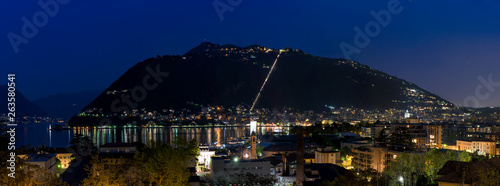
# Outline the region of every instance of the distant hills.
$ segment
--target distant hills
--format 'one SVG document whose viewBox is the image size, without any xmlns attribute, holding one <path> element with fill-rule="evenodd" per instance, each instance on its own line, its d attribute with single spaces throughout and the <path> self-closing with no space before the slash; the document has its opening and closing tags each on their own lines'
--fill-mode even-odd
<svg viewBox="0 0 500 186">
<path fill-rule="evenodd" d="M 28 100 L 20 91 L 16 90 L 16 98 L 15 102 L 16 106 L 16 117 L 31 116 L 40 116 L 45 117 L 47 116 L 55 118 L 69 119 L 73 116 L 78 113 L 101 93 L 105 90 L 103 89 L 99 90 L 92 90 L 70 93 L 52 95 L 32 101 Z M 0 115 L 8 113 L 7 106 L 0 108 Z M 7 93 L 7 85 L 0 85 L 1 89 L 5 90 L 5 96 Z M 7 99 L 1 99 L 0 104 L 7 105 Z"/>
<path fill-rule="evenodd" d="M 98 90 L 91 90 L 69 93 L 64 93 L 52 95 L 32 101 L 41 108 L 49 113 L 53 117 L 66 119 L 70 119 L 73 115 L 77 114 L 101 93 L 105 90 L 102 89 Z"/>
<path fill-rule="evenodd" d="M 85 109 L 98 109 L 103 113 L 123 112 L 125 110 L 138 109 L 157 110 L 173 108 L 188 108 L 191 104 L 234 106 L 241 104 L 250 106 L 254 99 L 280 50 L 256 45 L 241 47 L 233 45 L 220 45 L 207 42 L 203 42 L 183 55 L 168 55 L 147 59 L 132 67 L 85 107 Z M 285 48 L 255 108 L 277 108 L 290 107 L 301 110 L 323 110 L 327 106 L 339 107 L 344 106 L 351 106 L 370 109 L 401 108 L 407 108 L 411 106 L 424 106 L 437 107 L 452 106 L 452 104 L 436 95 L 429 92 L 412 83 L 371 68 L 358 62 L 342 59 L 336 59 L 314 56 L 297 49 Z M 161 77 L 155 74 L 157 70 L 168 73 L 168 77 Z M 146 90 L 144 81 L 149 84 Z"/>
<path fill-rule="evenodd" d="M 41 117 L 49 116 L 49 114 L 38 106 L 26 98 L 20 91 L 16 90 L 15 101 L 16 111 L 15 109 L 16 117 L 17 118 L 25 116 L 43 116 Z M 0 103 L 3 107 L 0 107 L 0 115 L 3 114 L 7 115 L 8 111 L 7 105 L 8 101 L 7 99 L 8 87 L 7 85 L 0 85 L 0 89 L 3 90 L 5 96 L 4 99 L 0 99 Z"/>
</svg>

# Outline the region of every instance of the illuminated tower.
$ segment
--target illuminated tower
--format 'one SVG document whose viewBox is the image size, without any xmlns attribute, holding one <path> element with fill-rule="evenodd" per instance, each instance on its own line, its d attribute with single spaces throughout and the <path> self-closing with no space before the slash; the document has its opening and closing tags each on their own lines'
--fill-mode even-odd
<svg viewBox="0 0 500 186">
<path fill-rule="evenodd" d="M 251 135 L 251 159 L 257 159 L 257 155 L 256 151 L 257 145 L 257 137 L 255 132 L 252 132 Z"/>
</svg>

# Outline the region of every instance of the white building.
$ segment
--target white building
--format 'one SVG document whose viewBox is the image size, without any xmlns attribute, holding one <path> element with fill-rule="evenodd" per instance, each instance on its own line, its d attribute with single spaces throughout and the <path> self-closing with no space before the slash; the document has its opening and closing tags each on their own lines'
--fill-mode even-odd
<svg viewBox="0 0 500 186">
<path fill-rule="evenodd" d="M 232 175 L 238 173 L 249 173 L 263 175 L 270 175 L 270 161 L 261 159 L 244 160 L 236 158 L 229 160 L 230 159 L 217 158 L 213 157 L 212 160 L 211 172 L 212 176 L 221 176 Z"/>
<path fill-rule="evenodd" d="M 491 140 L 457 140 L 456 142 L 457 146 L 457 150 L 470 152 L 471 153 L 478 151 L 479 156 L 480 155 L 486 155 L 486 154 L 494 156 L 496 153 L 496 142 Z"/>
<path fill-rule="evenodd" d="M 198 164 L 203 165 L 204 165 L 205 168 L 210 168 L 211 158 L 213 156 L 215 156 L 215 151 L 211 151 L 208 146 L 201 146 L 199 147 L 200 151 L 200 155 L 196 158 L 198 159 Z"/>
</svg>

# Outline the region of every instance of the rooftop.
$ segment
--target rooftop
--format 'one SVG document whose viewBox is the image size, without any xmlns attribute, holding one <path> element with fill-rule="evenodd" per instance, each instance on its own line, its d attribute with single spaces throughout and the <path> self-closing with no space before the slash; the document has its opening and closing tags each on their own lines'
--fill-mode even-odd
<svg viewBox="0 0 500 186">
<path fill-rule="evenodd" d="M 28 154 L 28 159 L 27 157 L 26 162 L 44 162 L 49 160 L 54 157 L 56 157 L 56 154 Z"/>
<path fill-rule="evenodd" d="M 470 162 L 448 161 L 438 173 L 438 177 L 435 181 L 442 182 L 455 183 L 459 183 L 462 178 L 464 178 L 466 184 L 479 183 L 481 182 L 479 175 L 482 170 L 486 169 L 500 171 L 500 157 L 495 157 L 497 158 L 493 158 L 479 162 Z"/>
<path fill-rule="evenodd" d="M 475 142 L 496 142 L 493 140 L 481 138 L 471 138 L 469 139 L 459 139 L 456 141 L 460 141 Z"/>
</svg>

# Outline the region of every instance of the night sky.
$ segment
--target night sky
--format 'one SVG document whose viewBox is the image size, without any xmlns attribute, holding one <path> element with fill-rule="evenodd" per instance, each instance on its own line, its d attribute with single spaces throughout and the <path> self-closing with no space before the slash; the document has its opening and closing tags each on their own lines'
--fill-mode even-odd
<svg viewBox="0 0 500 186">
<path fill-rule="evenodd" d="M 343 42 L 353 45 L 355 35 L 354 26 L 363 29 L 367 23 L 375 20 L 369 11 L 387 10 L 389 0 L 373 1 L 369 0 L 359 1 L 344 0 L 304 1 L 289 0 L 285 1 L 218 1 L 219 7 L 229 7 L 233 11 L 226 11 L 219 17 L 212 1 L 135 1 L 127 0 L 115 1 L 66 1 L 53 16 L 49 16 L 46 24 L 39 23 L 38 32 L 27 39 L 28 43 L 20 43 L 17 55 L 8 38 L 9 31 L 22 37 L 23 17 L 33 22 L 33 15 L 42 10 L 37 1 L 2 1 L 0 8 L 1 25 L 0 30 L 1 72 L 7 80 L 7 73 L 17 73 L 17 88 L 32 100 L 54 94 L 106 88 L 129 68 L 138 62 L 157 55 L 183 54 L 205 40 L 214 43 L 244 46 L 257 44 L 273 48 L 293 47 L 314 55 L 333 58 L 344 57 L 339 45 Z M 416 84 L 461 106 L 467 96 L 476 96 L 476 88 L 481 85 L 478 76 L 487 79 L 490 74 L 494 82 L 500 82 L 500 10 L 500 2 L 485 0 L 445 0 L 441 1 L 421 0 L 400 0 L 402 11 L 391 16 L 391 21 L 376 34 L 360 53 L 351 55 L 352 59 Z M 500 106 L 500 86 L 493 86 L 492 91 L 482 88 L 480 94 L 490 94 L 480 102 L 480 106 Z"/>
</svg>

